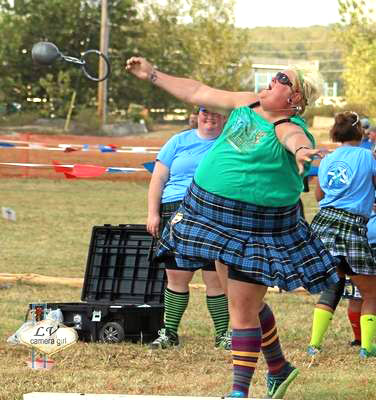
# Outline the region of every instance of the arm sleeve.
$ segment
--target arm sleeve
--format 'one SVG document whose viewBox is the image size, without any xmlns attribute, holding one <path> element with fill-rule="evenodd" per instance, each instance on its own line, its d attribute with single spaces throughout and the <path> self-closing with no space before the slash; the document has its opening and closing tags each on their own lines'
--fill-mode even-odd
<svg viewBox="0 0 376 400">
<path fill-rule="evenodd" d="M 161 149 L 158 154 L 156 160 L 161 162 L 164 165 L 170 169 L 177 147 L 177 135 L 175 135 L 169 139 Z"/>
</svg>

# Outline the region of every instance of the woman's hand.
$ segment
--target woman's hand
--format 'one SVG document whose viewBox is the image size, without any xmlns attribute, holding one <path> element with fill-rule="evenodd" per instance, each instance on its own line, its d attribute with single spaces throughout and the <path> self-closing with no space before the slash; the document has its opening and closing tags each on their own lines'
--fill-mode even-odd
<svg viewBox="0 0 376 400">
<path fill-rule="evenodd" d="M 147 230 L 153 237 L 158 238 L 159 236 L 159 230 L 160 218 L 159 214 L 154 214 L 156 215 L 148 215 L 147 224 Z"/>
<path fill-rule="evenodd" d="M 152 74 L 154 70 L 153 66 L 145 59 L 141 57 L 132 57 L 126 61 L 125 69 L 129 72 L 136 76 L 138 78 L 144 80 L 150 79 L 152 78 Z"/>
<path fill-rule="evenodd" d="M 317 157 L 322 158 L 323 156 L 320 150 L 321 149 L 311 149 L 307 147 L 300 147 L 295 153 L 295 157 L 298 168 L 299 173 L 301 176 L 304 172 L 304 166 L 305 162 L 312 162 L 314 156 L 319 156 Z"/>
</svg>

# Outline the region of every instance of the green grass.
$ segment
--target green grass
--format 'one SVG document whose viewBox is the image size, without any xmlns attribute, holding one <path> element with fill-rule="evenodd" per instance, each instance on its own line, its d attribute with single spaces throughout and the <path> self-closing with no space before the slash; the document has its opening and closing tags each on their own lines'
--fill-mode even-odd
<svg viewBox="0 0 376 400">
<path fill-rule="evenodd" d="M 19 179 L 1 179 L 2 197 L 0 206 L 10 207 L 16 212 L 17 222 L 11 222 L 0 218 L 1 243 L 0 256 L 3 261 L 0 267 L 0 272 L 17 273 L 33 273 L 71 277 L 82 277 L 84 272 L 89 243 L 93 226 L 107 224 L 116 225 L 130 223 L 145 223 L 146 218 L 147 194 L 147 182 L 142 183 L 80 180 L 74 181 L 67 180 Z"/>
<path fill-rule="evenodd" d="M 79 343 L 52 357 L 56 363 L 53 369 L 46 371 L 31 370 L 24 363 L 31 353 L 26 347 L 7 344 L 6 339 L 22 324 L 28 304 L 34 302 L 75 302 L 80 300 L 80 289 L 61 285 L 39 285 L 24 283 L 13 283 L 10 288 L 0 289 L 0 373 L 1 379 L 0 400 L 21 400 L 24 393 L 41 392 L 121 393 L 126 394 L 218 396 L 228 393 L 231 383 L 231 354 L 213 348 L 213 331 L 206 307 L 204 289 L 192 289 L 190 303 L 181 325 L 182 346 L 173 350 L 152 352 L 145 346 L 125 342 L 118 345 L 107 345 L 96 343 Z M 29 179 L 1 179 L 1 206 L 11 207 L 18 214 L 16 223 L 0 219 L 0 272 L 15 273 L 35 273 L 53 276 L 83 277 L 92 227 L 97 224 L 144 223 L 146 219 L 146 205 L 147 183 L 95 181 L 60 181 Z M 267 297 L 275 312 L 282 341 L 286 355 L 301 370 L 301 374 L 289 390 L 286 398 L 293 400 L 333 400 L 363 400 L 376 398 L 376 359 L 360 362 L 356 350 L 346 344 L 351 338 L 351 330 L 346 315 L 346 301 L 340 304 L 324 344 L 324 351 L 318 362 L 312 365 L 304 352 L 309 340 L 313 308 L 318 297 L 301 294 L 269 293 Z M 261 357 L 252 385 L 251 397 L 265 397 L 265 364 Z M 303 195 L 307 218 L 311 219 L 318 209 L 311 191 Z M 199 273 L 194 281 L 201 282 Z"/>
<path fill-rule="evenodd" d="M 21 345 L 13 346 L 5 343 L 6 338 L 20 326 L 28 303 L 42 300 L 49 301 L 79 301 L 80 290 L 57 285 L 47 286 L 17 284 L 1 293 L 0 312 L 2 316 L 0 350 L 1 358 L 0 373 L 1 377 L 0 400 L 21 400 L 22 394 L 35 391 L 137 394 L 165 395 L 220 396 L 230 391 L 231 377 L 231 358 L 230 353 L 213 348 L 213 331 L 205 304 L 205 292 L 201 289 L 192 289 L 190 303 L 181 325 L 182 346 L 166 351 L 150 351 L 146 346 L 125 342 L 118 345 L 108 345 L 96 343 L 79 343 L 51 357 L 57 362 L 53 369 L 46 371 L 31 370 L 24 364 L 31 352 Z M 312 400 L 332 399 L 359 400 L 372 399 L 376 388 L 375 368 L 376 360 L 360 362 L 355 351 L 346 344 L 351 339 L 350 328 L 346 318 L 346 306 L 343 302 L 337 311 L 336 317 L 324 343 L 324 352 L 318 362 L 311 366 L 305 350 L 309 337 L 312 312 L 316 297 L 303 294 L 288 294 L 268 293 L 267 299 L 274 309 L 279 326 L 279 331 L 286 355 L 290 361 L 300 368 L 300 375 L 288 393 L 287 399 Z M 252 397 L 265 397 L 265 365 L 261 356 L 252 386 Z"/>
</svg>

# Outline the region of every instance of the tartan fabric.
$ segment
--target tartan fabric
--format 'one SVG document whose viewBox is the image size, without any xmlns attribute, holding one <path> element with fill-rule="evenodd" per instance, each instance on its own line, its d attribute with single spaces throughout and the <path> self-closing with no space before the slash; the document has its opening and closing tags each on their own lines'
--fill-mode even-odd
<svg viewBox="0 0 376 400">
<path fill-rule="evenodd" d="M 320 209 L 319 213 L 315 216 L 311 224 L 311 228 L 320 239 L 333 256 L 341 256 L 345 257 L 347 262 L 354 273 L 364 275 L 376 275 L 376 265 L 371 248 L 368 242 L 367 235 L 366 218 L 346 211 L 330 207 Z"/>
<path fill-rule="evenodd" d="M 181 201 L 177 201 L 173 202 L 167 203 L 162 203 L 160 206 L 160 222 L 159 229 L 160 227 L 160 232 L 162 232 L 167 223 L 170 219 L 171 217 L 176 211 L 179 207 L 181 203 Z"/>
<path fill-rule="evenodd" d="M 160 217 L 159 232 L 161 233 L 171 217 L 179 207 L 182 201 L 175 201 L 177 202 L 163 203 L 160 206 Z M 173 269 L 177 268 L 177 263 L 176 265 L 175 257 L 173 253 L 168 253 L 170 254 L 165 253 L 163 258 L 159 258 L 155 261 L 163 261 L 168 268 L 173 268 Z M 159 241 L 156 246 L 155 252 L 158 251 Z"/>
<path fill-rule="evenodd" d="M 272 287 L 277 286 L 284 290 L 290 291 L 302 286 L 312 293 L 317 293 L 337 282 L 338 277 L 335 271 L 335 261 L 320 241 L 311 232 L 308 225 L 300 216 L 298 204 L 287 207 L 263 207 L 225 198 L 206 192 L 193 182 L 175 216 L 168 222 L 163 232 L 158 256 L 166 251 L 175 251 L 177 266 L 182 267 L 188 264 L 198 266 L 201 259 L 219 260 L 226 265 L 245 274 L 261 284 Z"/>
<path fill-rule="evenodd" d="M 164 228 L 169 221 L 171 217 L 178 209 L 182 201 L 174 201 L 176 202 L 162 203 L 160 206 L 160 218 L 159 232 L 162 232 Z M 172 251 L 169 254 L 165 253 L 163 257 L 158 257 L 157 261 L 161 261 L 165 263 L 167 269 L 179 269 L 175 260 L 175 256 Z M 203 270 L 208 271 L 215 271 L 215 266 L 214 261 L 205 260 L 205 262 L 201 262 L 199 267 Z M 197 269 L 193 267 L 188 263 L 184 267 L 180 269 L 189 271 L 193 271 Z M 157 243 L 156 250 L 157 252 L 159 247 L 160 243 Z"/>
<path fill-rule="evenodd" d="M 358 300 L 362 299 L 362 296 L 357 286 L 348 278 L 346 278 L 344 292 L 342 297 L 344 298 Z M 374 260 L 376 260 L 376 244 L 372 243 L 370 243 L 370 245 L 372 252 Z"/>
</svg>

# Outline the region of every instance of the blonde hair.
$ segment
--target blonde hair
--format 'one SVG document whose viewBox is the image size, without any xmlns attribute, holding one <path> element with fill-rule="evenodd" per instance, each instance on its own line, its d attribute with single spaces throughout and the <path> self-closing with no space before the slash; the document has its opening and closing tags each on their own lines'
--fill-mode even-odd
<svg viewBox="0 0 376 400">
<path fill-rule="evenodd" d="M 301 93 L 303 98 L 299 104 L 301 108 L 300 114 L 304 112 L 307 105 L 311 105 L 319 98 L 323 91 L 324 81 L 322 76 L 319 71 L 315 67 L 311 66 L 292 66 L 288 68 L 294 73 L 295 77 L 293 84 L 297 91 Z"/>
</svg>

